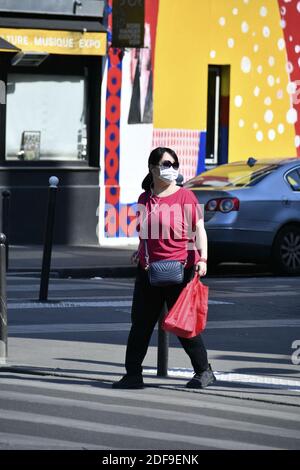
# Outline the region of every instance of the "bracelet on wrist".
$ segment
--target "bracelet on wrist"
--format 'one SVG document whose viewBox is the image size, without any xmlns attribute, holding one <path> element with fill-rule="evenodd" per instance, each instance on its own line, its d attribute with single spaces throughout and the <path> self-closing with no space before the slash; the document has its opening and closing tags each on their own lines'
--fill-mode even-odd
<svg viewBox="0 0 300 470">
<path fill-rule="evenodd" d="M 202 258 L 202 256 L 199 260 L 199 262 L 202 262 L 207 263 L 207 259 L 206 258 Z"/>
</svg>

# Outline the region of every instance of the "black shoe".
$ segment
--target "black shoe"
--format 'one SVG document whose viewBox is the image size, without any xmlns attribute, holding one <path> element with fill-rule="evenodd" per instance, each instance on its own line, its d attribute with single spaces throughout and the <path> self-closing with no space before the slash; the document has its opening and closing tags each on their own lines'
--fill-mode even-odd
<svg viewBox="0 0 300 470">
<path fill-rule="evenodd" d="M 142 375 L 137 376 L 125 375 L 119 381 L 112 384 L 112 388 L 119 389 L 140 389 L 144 388 L 144 384 Z"/>
<path fill-rule="evenodd" d="M 216 382 L 216 378 L 214 375 L 210 365 L 209 365 L 208 369 L 202 372 L 203 373 L 195 374 L 194 376 L 186 385 L 187 388 L 198 388 L 202 389 L 207 387 L 207 386 L 212 384 Z"/>
</svg>

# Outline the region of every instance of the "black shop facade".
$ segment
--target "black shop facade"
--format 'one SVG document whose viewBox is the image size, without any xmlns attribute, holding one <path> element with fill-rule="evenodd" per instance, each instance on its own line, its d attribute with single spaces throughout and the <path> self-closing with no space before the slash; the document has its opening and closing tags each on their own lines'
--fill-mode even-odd
<svg viewBox="0 0 300 470">
<path fill-rule="evenodd" d="M 70 245 L 91 245 L 98 244 L 96 231 L 99 202 L 101 87 L 106 51 L 106 32 L 102 23 L 104 10 L 78 15 L 74 10 L 51 13 L 11 11 L 1 7 L 8 3 L 0 0 L 0 183 L 1 193 L 9 191 L 9 240 L 11 244 L 43 244 L 50 176 L 56 176 L 59 180 L 57 198 L 54 243 Z M 41 0 L 39 8 L 45 3 Z"/>
</svg>

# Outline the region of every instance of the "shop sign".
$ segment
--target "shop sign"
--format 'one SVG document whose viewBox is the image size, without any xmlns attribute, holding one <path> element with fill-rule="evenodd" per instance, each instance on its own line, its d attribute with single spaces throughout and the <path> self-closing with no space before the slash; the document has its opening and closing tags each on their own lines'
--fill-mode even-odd
<svg viewBox="0 0 300 470">
<path fill-rule="evenodd" d="M 14 29 L 0 28 L 0 37 L 21 49 L 22 51 L 35 52 L 46 52 L 50 54 L 90 55 L 106 55 L 106 33 L 92 32 L 58 31 L 60 30 L 44 30 Z"/>
</svg>

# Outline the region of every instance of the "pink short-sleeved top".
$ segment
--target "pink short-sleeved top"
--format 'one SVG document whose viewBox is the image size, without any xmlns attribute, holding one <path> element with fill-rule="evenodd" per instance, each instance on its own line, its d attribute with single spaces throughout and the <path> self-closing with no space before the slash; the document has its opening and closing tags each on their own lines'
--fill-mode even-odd
<svg viewBox="0 0 300 470">
<path fill-rule="evenodd" d="M 204 217 L 201 208 L 197 199 L 191 190 L 181 187 L 174 193 L 168 196 L 160 197 L 152 194 L 150 190 L 141 194 L 138 200 L 138 211 L 139 215 L 137 228 L 140 236 L 139 253 L 139 261 L 142 267 L 146 267 L 145 254 L 145 240 L 146 240 L 149 256 L 149 262 L 164 260 L 175 260 L 186 262 L 186 267 L 190 267 L 194 265 L 199 261 L 200 257 L 195 245 L 195 231 L 197 222 Z"/>
</svg>

